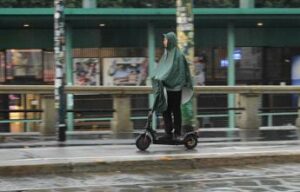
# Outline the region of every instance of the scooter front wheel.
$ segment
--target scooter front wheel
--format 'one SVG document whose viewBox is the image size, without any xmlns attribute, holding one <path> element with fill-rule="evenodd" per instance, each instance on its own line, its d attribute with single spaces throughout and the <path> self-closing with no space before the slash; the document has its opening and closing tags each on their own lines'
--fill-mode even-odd
<svg viewBox="0 0 300 192">
<path fill-rule="evenodd" d="M 152 141 L 151 137 L 148 134 L 144 133 L 140 135 L 139 135 L 136 140 L 136 146 L 139 150 L 144 151 L 149 147 Z"/>
<path fill-rule="evenodd" d="M 186 136 L 184 140 L 184 144 L 186 148 L 190 150 L 196 147 L 198 142 L 198 140 L 197 136 L 193 134 L 190 134 Z"/>
</svg>

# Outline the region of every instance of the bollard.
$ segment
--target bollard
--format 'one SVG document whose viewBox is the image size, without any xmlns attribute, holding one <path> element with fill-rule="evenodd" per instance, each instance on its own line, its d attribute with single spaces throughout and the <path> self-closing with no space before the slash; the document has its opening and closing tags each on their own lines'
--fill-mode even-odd
<svg viewBox="0 0 300 192">
<path fill-rule="evenodd" d="M 258 115 L 259 110 L 261 101 L 261 96 L 258 94 L 240 94 L 239 97 L 239 101 L 240 107 L 245 108 L 241 113 L 240 117 L 237 119 L 240 130 L 240 137 L 242 141 L 249 141 L 258 140 L 259 136 L 259 128 L 261 124 L 261 119 Z"/>
<path fill-rule="evenodd" d="M 43 95 L 41 96 L 42 102 L 42 107 L 43 111 L 42 116 L 42 124 L 40 132 L 43 136 L 54 136 L 56 132 L 55 127 L 55 113 L 56 115 L 54 104 L 54 96 L 48 95 Z"/>
<path fill-rule="evenodd" d="M 131 105 L 130 96 L 126 95 L 120 96 L 122 95 L 115 95 L 113 98 L 113 104 L 115 111 L 113 114 L 113 119 L 111 122 L 111 128 L 116 138 L 132 138 L 133 130 L 133 124 L 130 119 L 131 115 Z"/>
</svg>

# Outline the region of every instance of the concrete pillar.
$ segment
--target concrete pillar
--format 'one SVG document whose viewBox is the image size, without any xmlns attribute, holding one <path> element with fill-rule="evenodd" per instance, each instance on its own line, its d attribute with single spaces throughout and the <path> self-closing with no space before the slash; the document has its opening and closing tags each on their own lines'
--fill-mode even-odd
<svg viewBox="0 0 300 192">
<path fill-rule="evenodd" d="M 235 93 L 235 105 L 237 108 L 241 108 L 242 106 L 241 107 L 241 102 L 240 98 L 241 94 L 237 93 L 236 95 Z M 241 120 L 239 119 L 241 119 L 241 115 L 236 115 L 235 118 L 235 123 L 236 127 L 241 127 L 241 123 L 240 125 Z M 236 111 L 239 112 L 241 111 Z"/>
<path fill-rule="evenodd" d="M 56 132 L 56 119 L 55 114 L 56 116 L 55 102 L 54 97 L 50 95 L 44 95 L 42 96 L 41 97 L 42 107 L 43 111 L 42 116 L 42 125 L 40 131 L 41 134 L 45 136 L 54 136 Z"/>
<path fill-rule="evenodd" d="M 239 102 L 240 106 L 238 106 L 246 109 L 241 112 L 241 115 L 238 120 L 239 120 L 238 124 L 240 127 L 240 137 L 242 141 L 257 140 L 259 137 L 259 128 L 261 124 L 261 120 L 258 114 L 260 106 L 261 101 L 261 96 L 257 94 L 240 94 L 239 98 Z"/>
<path fill-rule="evenodd" d="M 120 138 L 131 138 L 133 133 L 133 124 L 130 119 L 131 115 L 131 103 L 130 96 L 123 96 L 117 95 L 113 97 L 113 106 L 115 110 L 113 114 L 113 119 L 111 122 L 111 127 L 115 137 Z"/>
<path fill-rule="evenodd" d="M 255 0 L 240 0 L 239 3 L 239 7 L 242 8 L 254 8 L 255 6 Z"/>
<path fill-rule="evenodd" d="M 96 0 L 83 0 L 82 3 L 82 7 L 85 8 L 96 8 L 97 7 L 97 3 Z"/>
<path fill-rule="evenodd" d="M 296 120 L 295 125 L 296 125 L 298 129 L 297 130 L 298 137 L 300 140 L 300 109 L 298 109 L 298 118 Z M 298 95 L 298 107 L 300 107 L 300 95 Z"/>
</svg>

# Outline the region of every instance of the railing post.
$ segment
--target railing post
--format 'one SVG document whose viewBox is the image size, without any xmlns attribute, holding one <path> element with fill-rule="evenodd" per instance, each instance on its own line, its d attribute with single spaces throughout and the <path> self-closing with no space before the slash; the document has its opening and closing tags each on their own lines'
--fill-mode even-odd
<svg viewBox="0 0 300 192">
<path fill-rule="evenodd" d="M 56 112 L 54 105 L 55 104 L 54 97 L 53 95 L 42 95 L 41 98 L 43 112 L 42 115 L 42 125 L 40 131 L 40 133 L 44 136 L 54 136 L 56 132 L 55 125 L 56 127 L 56 120 L 55 116 Z"/>
<path fill-rule="evenodd" d="M 240 94 L 239 98 L 240 106 L 241 107 L 246 109 L 242 111 L 240 116 L 238 120 L 240 120 L 238 124 L 240 129 L 240 137 L 242 141 L 257 140 L 259 136 L 259 128 L 261 124 L 261 119 L 258 114 L 258 113 L 260 106 L 260 100 L 261 98 L 259 94 Z"/>
<path fill-rule="evenodd" d="M 113 119 L 111 122 L 111 127 L 115 137 L 120 138 L 131 138 L 133 133 L 133 124 L 130 119 L 131 115 L 131 103 L 130 96 L 128 95 L 122 95 L 124 96 L 119 95 L 115 95 L 114 97 L 113 95 L 113 106 L 115 111 L 113 114 Z"/>
<path fill-rule="evenodd" d="M 300 140 L 300 109 L 298 109 L 298 116 L 295 123 L 298 129 L 297 130 L 298 137 Z M 298 95 L 298 107 L 300 107 L 300 95 Z"/>
</svg>

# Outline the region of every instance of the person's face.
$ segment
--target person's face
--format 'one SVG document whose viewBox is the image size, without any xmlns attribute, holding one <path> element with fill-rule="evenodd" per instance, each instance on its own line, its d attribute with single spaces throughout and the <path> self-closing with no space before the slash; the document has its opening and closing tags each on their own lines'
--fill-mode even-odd
<svg viewBox="0 0 300 192">
<path fill-rule="evenodd" d="M 164 38 L 163 43 L 164 47 L 167 48 L 168 40 L 167 38 Z"/>
</svg>

